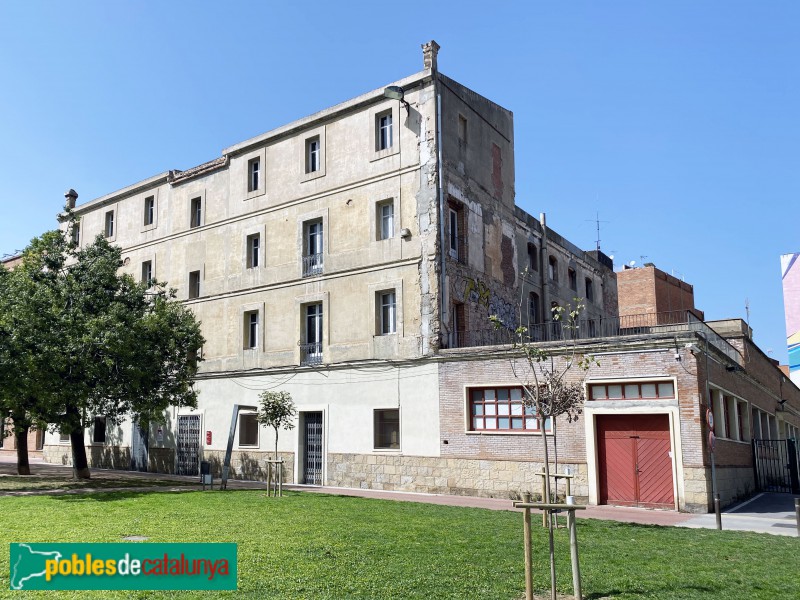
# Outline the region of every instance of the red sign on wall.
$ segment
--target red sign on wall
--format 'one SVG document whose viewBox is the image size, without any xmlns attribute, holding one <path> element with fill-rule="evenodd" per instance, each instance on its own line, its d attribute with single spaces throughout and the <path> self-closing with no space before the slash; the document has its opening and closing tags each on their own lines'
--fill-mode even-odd
<svg viewBox="0 0 800 600">
<path fill-rule="evenodd" d="M 206 445 L 211 445 L 212 443 L 212 433 L 211 431 L 207 431 L 206 434 Z"/>
</svg>

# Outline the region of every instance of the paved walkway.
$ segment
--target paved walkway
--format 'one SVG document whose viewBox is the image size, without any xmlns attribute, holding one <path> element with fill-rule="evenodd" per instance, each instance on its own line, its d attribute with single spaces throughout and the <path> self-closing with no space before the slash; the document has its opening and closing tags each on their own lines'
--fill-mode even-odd
<svg viewBox="0 0 800 600">
<path fill-rule="evenodd" d="M 722 511 L 723 529 L 752 531 L 791 536 L 797 536 L 793 495 L 788 494 L 760 494 L 752 499 Z M 19 495 L 74 494 L 114 491 L 161 491 L 168 492 L 191 491 L 199 489 L 198 478 L 166 474 L 92 469 L 92 479 L 97 480 L 109 479 L 142 482 L 140 486 L 113 488 L 82 488 L 66 490 L 3 491 L 2 476 L 16 474 L 14 456 L 0 452 L 0 495 Z M 496 510 L 514 510 L 511 500 L 501 499 L 390 491 L 297 485 L 284 485 L 285 489 L 305 492 L 477 508 Z M 698 528 L 716 528 L 714 513 L 700 515 L 661 510 L 607 506 L 588 506 L 578 513 L 579 518 L 591 518 L 641 524 Z M 32 476 L 67 476 L 72 467 L 47 463 L 40 459 L 30 459 Z M 266 489 L 263 482 L 229 480 L 228 489 Z M 215 490 L 220 480 L 215 480 Z"/>
</svg>

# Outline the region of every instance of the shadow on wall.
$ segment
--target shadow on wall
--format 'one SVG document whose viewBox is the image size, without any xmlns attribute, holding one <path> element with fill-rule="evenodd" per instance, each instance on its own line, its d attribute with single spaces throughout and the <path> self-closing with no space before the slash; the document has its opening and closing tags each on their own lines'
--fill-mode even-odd
<svg viewBox="0 0 800 600">
<path fill-rule="evenodd" d="M 274 453 L 266 452 L 249 452 L 233 451 L 231 457 L 230 479 L 258 481 L 267 481 L 267 471 L 266 460 L 271 459 Z M 211 471 L 214 478 L 222 478 L 222 469 L 225 453 L 224 451 L 210 451 L 206 450 L 203 459 L 211 463 Z M 283 483 L 290 483 L 294 481 L 293 475 L 294 453 L 290 452 L 282 452 L 278 455 L 284 460 L 283 471 Z"/>
</svg>

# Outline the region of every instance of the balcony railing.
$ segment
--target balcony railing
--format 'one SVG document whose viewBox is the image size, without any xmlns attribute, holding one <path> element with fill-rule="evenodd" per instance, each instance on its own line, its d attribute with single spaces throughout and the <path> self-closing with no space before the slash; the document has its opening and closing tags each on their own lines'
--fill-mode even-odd
<svg viewBox="0 0 800 600">
<path fill-rule="evenodd" d="M 315 342 L 313 343 L 300 344 L 300 359 L 301 365 L 317 365 L 322 364 L 322 360 L 323 356 L 322 351 L 322 342 Z"/>
<path fill-rule="evenodd" d="M 689 311 L 674 311 L 665 313 L 654 313 L 579 320 L 573 324 L 563 321 L 556 321 L 531 325 L 519 340 L 514 330 L 502 328 L 487 328 L 476 330 L 457 331 L 443 336 L 443 348 L 460 348 L 511 344 L 514 338 L 525 343 L 540 342 L 551 342 L 673 333 L 688 332 L 699 332 L 707 339 L 709 344 L 725 355 L 736 364 L 742 366 L 742 358 L 738 350 L 701 320 Z"/>
<path fill-rule="evenodd" d="M 307 255 L 302 258 L 302 276 L 307 277 L 319 275 L 323 273 L 323 256 L 322 252 L 317 254 Z"/>
</svg>

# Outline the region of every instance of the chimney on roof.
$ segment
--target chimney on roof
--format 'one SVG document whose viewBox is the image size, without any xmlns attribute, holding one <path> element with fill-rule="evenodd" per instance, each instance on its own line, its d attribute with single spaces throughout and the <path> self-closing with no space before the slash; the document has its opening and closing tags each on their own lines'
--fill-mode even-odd
<svg viewBox="0 0 800 600">
<path fill-rule="evenodd" d="M 422 44 L 424 64 L 424 70 L 438 71 L 437 58 L 438 52 L 440 48 L 439 44 L 434 41 L 436 40 L 431 40 L 429 43 Z"/>
<path fill-rule="evenodd" d="M 74 209 L 76 205 L 76 201 L 78 197 L 77 193 L 74 189 L 70 189 L 64 194 L 66 201 L 64 206 L 68 209 Z"/>
</svg>

